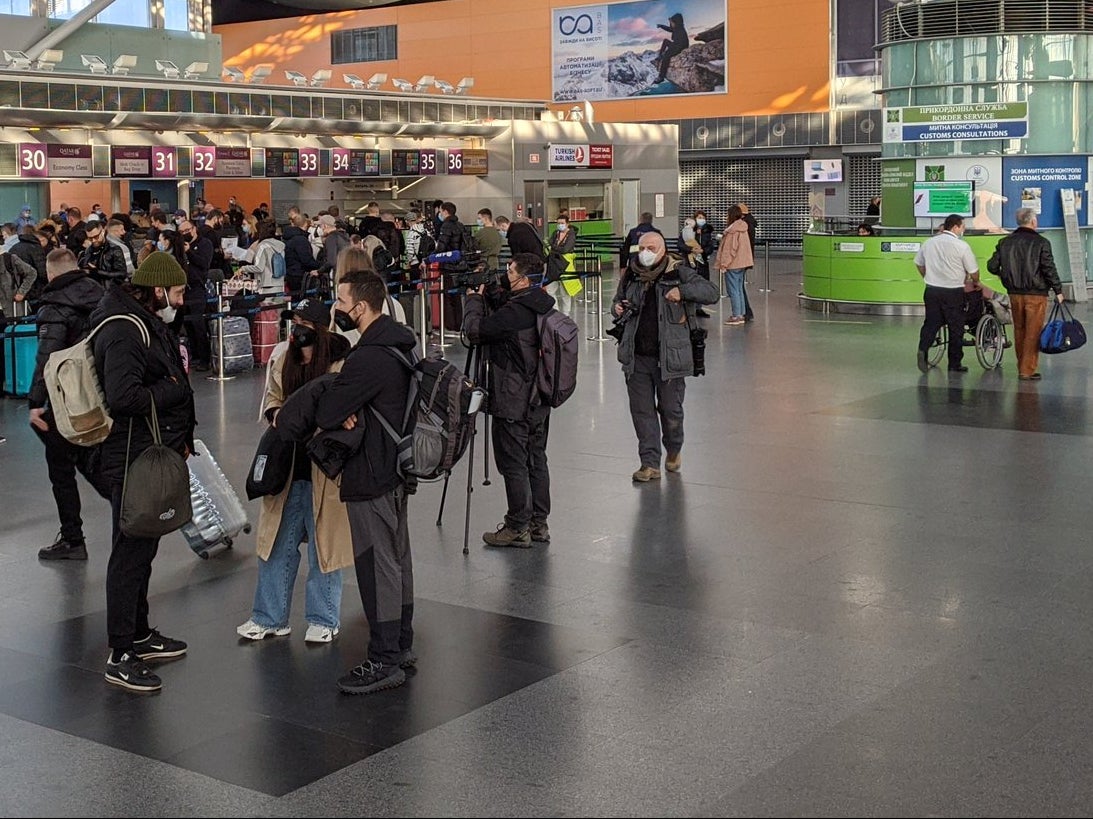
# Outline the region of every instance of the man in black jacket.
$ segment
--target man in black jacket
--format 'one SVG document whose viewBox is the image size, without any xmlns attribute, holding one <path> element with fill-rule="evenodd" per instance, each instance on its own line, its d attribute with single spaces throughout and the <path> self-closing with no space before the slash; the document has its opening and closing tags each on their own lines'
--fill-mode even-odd
<svg viewBox="0 0 1093 819">
<path fill-rule="evenodd" d="M 545 261 L 544 241 L 529 222 L 520 220 L 510 221 L 507 217 L 499 216 L 495 223 L 502 236 L 508 243 L 512 256 L 523 253 L 529 253 L 535 256 L 541 261 Z"/>
<path fill-rule="evenodd" d="M 1017 230 L 999 241 L 987 266 L 990 272 L 1000 277 L 1010 296 L 1015 336 L 1014 342 L 1020 380 L 1041 380 L 1041 374 L 1037 371 L 1039 352 L 1039 335 L 1044 324 L 1049 290 L 1055 291 L 1057 302 L 1064 302 L 1062 286 L 1053 258 L 1050 242 L 1037 232 L 1038 222 L 1036 213 L 1030 208 L 1019 208 L 1016 213 Z"/>
<path fill-rule="evenodd" d="M 128 275 L 128 269 L 122 249 L 107 241 L 106 228 L 102 222 L 92 221 L 86 226 L 85 247 L 79 259 L 79 266 L 87 271 L 97 281 L 107 287 L 123 282 Z"/>
<path fill-rule="evenodd" d="M 31 312 L 35 312 L 41 293 L 48 281 L 46 266 L 46 250 L 44 246 L 44 242 L 37 231 L 33 226 L 27 226 L 20 231 L 17 242 L 9 251 L 13 256 L 17 256 L 37 271 L 37 276 L 27 294 L 27 299 L 32 307 Z"/>
<path fill-rule="evenodd" d="M 111 652 L 105 671 L 106 681 L 130 690 L 143 692 L 161 689 L 161 679 L 148 668 L 145 661 L 177 658 L 186 653 L 187 643 L 163 636 L 149 625 L 148 592 L 152 563 L 158 550 L 159 538 L 141 538 L 124 534 L 119 523 L 125 474 L 129 464 L 153 443 L 149 420 L 154 404 L 163 443 L 185 456 L 192 452 L 195 417 L 193 393 L 185 373 L 177 339 L 167 330 L 176 309 L 183 305 L 187 276 L 173 256 L 157 250 L 149 255 L 134 274 L 130 283 L 109 290 L 91 317 L 93 329 L 111 316 L 128 315 L 143 323 L 151 341 L 147 347 L 137 327 L 127 320 L 111 321 L 94 336 L 95 365 L 101 381 L 106 404 L 114 423 L 110 434 L 100 446 L 101 470 L 111 489 L 113 544 L 106 577 L 107 625 Z"/>
<path fill-rule="evenodd" d="M 190 344 L 190 352 L 193 370 L 207 371 L 211 364 L 211 345 L 206 317 L 209 296 L 206 287 L 209 277 L 210 267 L 213 263 L 214 251 L 211 240 L 189 219 L 179 224 L 179 232 L 185 240 L 187 262 L 184 323 Z"/>
<path fill-rule="evenodd" d="M 406 492 L 397 468 L 396 444 L 376 417 L 377 412 L 395 429 L 402 427 L 410 385 L 410 369 L 391 348 L 410 358 L 417 342 L 412 332 L 381 312 L 387 296 L 386 284 L 376 273 L 359 271 L 346 274 L 338 284 L 335 320 L 340 330 L 358 329 L 360 338 L 331 385 L 317 401 L 316 423 L 325 430 L 363 428 L 363 438 L 358 450 L 348 459 L 341 475 L 340 499 L 347 504 L 360 595 L 370 629 L 367 660 L 338 680 L 339 690 L 351 694 L 367 694 L 401 685 L 407 679 L 404 670 L 417 662 L 413 650 L 413 574 L 407 523 Z"/>
<path fill-rule="evenodd" d="M 468 250 L 465 239 L 466 228 L 458 219 L 456 205 L 451 202 L 443 202 L 438 210 L 442 220 L 438 234 L 436 252 L 441 253 L 456 251 L 464 253 Z M 460 294 L 448 292 L 444 295 L 445 319 L 446 329 L 456 331 L 462 326 L 463 302 Z M 458 263 L 449 264 L 441 263 L 440 268 L 444 275 L 444 289 L 449 292 L 456 286 L 455 275 L 468 269 L 467 261 L 462 260 Z"/>
<path fill-rule="evenodd" d="M 320 265 L 315 256 L 306 232 L 307 220 L 301 213 L 291 217 L 291 223 L 283 232 L 285 263 L 286 267 L 285 284 L 289 292 L 298 300 L 296 293 L 303 297 L 305 279 L 307 274 L 318 269 Z"/>
<path fill-rule="evenodd" d="M 29 396 L 30 424 L 45 447 L 45 459 L 60 522 L 60 532 L 55 542 L 39 550 L 38 557 L 47 560 L 87 560 L 87 554 L 82 525 L 80 496 L 76 481 L 77 469 L 102 497 L 110 500 L 110 489 L 93 464 L 96 449 L 72 444 L 57 431 L 51 410 L 47 407 L 48 397 L 43 370 L 51 353 L 70 347 L 85 338 L 90 329 L 90 317 L 103 295 L 103 288 L 77 267 L 76 257 L 66 248 L 51 251 L 46 261 L 48 284 L 43 290 L 37 315 L 38 347 L 35 371 Z"/>
<path fill-rule="evenodd" d="M 484 286 L 468 296 L 464 327 L 472 344 L 489 344 L 489 411 L 493 417 L 492 436 L 497 467 L 505 481 L 508 509 L 504 521 L 495 532 L 484 533 L 483 540 L 487 545 L 529 548 L 533 542 L 549 543 L 550 484 L 546 452 L 549 427 L 550 406 L 540 403 L 534 384 L 539 364 L 540 341 L 537 321 L 554 307 L 555 300 L 540 288 L 532 286 L 529 276 L 542 274 L 542 263 L 531 254 L 519 254 L 514 257 L 502 279 L 500 291 L 486 295 Z M 493 311 L 487 315 L 484 298 L 489 298 Z"/>
</svg>

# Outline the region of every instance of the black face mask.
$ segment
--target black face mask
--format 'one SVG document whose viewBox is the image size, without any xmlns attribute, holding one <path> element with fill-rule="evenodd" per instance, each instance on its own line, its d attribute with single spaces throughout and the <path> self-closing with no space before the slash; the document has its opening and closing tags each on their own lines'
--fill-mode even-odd
<svg viewBox="0 0 1093 819">
<path fill-rule="evenodd" d="M 334 322 L 337 327 L 344 332 L 348 332 L 357 328 L 356 323 L 348 313 L 337 308 L 334 313 Z"/>
<path fill-rule="evenodd" d="M 293 325 L 291 332 L 291 342 L 301 348 L 308 347 L 314 345 L 317 339 L 317 330 L 300 325 Z"/>
<path fill-rule="evenodd" d="M 512 291 L 512 284 L 507 274 L 500 275 L 498 283 L 501 289 L 507 293 Z"/>
</svg>

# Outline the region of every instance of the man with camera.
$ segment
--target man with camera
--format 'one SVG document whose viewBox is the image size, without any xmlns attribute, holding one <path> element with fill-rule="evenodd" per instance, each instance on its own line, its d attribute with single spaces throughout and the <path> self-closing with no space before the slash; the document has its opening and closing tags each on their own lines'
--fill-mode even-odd
<svg viewBox="0 0 1093 819">
<path fill-rule="evenodd" d="M 488 285 L 481 285 L 467 295 L 464 328 L 472 344 L 488 345 L 489 377 L 489 411 L 493 418 L 492 436 L 497 467 L 505 481 L 508 509 L 504 521 L 495 532 L 484 533 L 483 540 L 489 546 L 530 548 L 533 542 L 549 543 L 547 520 L 550 510 L 550 487 L 546 450 L 549 427 L 550 406 L 542 402 L 535 384 L 540 355 L 539 318 L 554 308 L 555 300 L 540 288 L 532 286 L 529 276 L 542 274 L 543 262 L 534 255 L 521 253 L 514 256 L 507 269 Z"/>
<path fill-rule="evenodd" d="M 609 331 L 619 341 L 618 356 L 626 378 L 631 414 L 639 444 L 640 467 L 631 477 L 636 483 L 660 479 L 661 442 L 667 452 L 665 467 L 669 472 L 679 472 L 682 466 L 684 378 L 704 374 L 704 331 L 693 327 L 695 305 L 715 304 L 719 297 L 716 285 L 699 276 L 678 257 L 667 254 L 664 238 L 659 232 L 648 231 L 638 238 L 638 251 L 630 260 L 621 278 L 613 303 L 615 326 Z"/>
</svg>

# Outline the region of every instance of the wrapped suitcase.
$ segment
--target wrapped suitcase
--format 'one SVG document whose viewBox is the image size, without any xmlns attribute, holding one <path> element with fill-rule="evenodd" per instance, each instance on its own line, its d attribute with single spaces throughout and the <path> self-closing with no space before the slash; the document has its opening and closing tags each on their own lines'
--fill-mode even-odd
<svg viewBox="0 0 1093 819">
<path fill-rule="evenodd" d="M 255 317 L 252 332 L 253 357 L 256 364 L 262 366 L 267 364 L 274 349 L 280 340 L 280 307 L 274 308 L 270 305 L 262 305 Z"/>
<path fill-rule="evenodd" d="M 245 317 L 238 316 L 230 316 L 224 319 L 216 319 L 210 322 L 210 342 L 212 349 L 212 369 L 219 375 L 235 375 L 253 369 L 254 359 L 250 327 Z M 221 367 L 220 356 L 220 326 L 222 320 L 224 329 L 223 344 L 224 368 Z"/>
<path fill-rule="evenodd" d="M 3 394 L 19 398 L 26 397 L 29 393 L 36 364 L 38 345 L 38 330 L 34 319 L 21 318 L 8 322 L 0 342 L 3 348 L 4 367 Z"/>
<path fill-rule="evenodd" d="M 187 462 L 190 472 L 190 487 L 193 516 L 191 521 L 182 527 L 181 531 L 192 551 L 204 560 L 213 552 L 232 547 L 234 539 L 241 533 L 249 533 L 251 528 L 239 497 L 202 441 L 195 440 L 195 453 Z"/>
</svg>

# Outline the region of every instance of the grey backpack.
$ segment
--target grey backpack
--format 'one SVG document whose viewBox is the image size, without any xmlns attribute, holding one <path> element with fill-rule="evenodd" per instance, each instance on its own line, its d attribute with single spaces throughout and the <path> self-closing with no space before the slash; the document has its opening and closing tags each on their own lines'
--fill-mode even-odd
<svg viewBox="0 0 1093 819">
<path fill-rule="evenodd" d="M 573 319 L 554 308 L 539 317 L 538 324 L 540 357 L 535 382 L 540 402 L 554 408 L 561 406 L 575 391 L 578 365 L 579 329 Z"/>
</svg>

